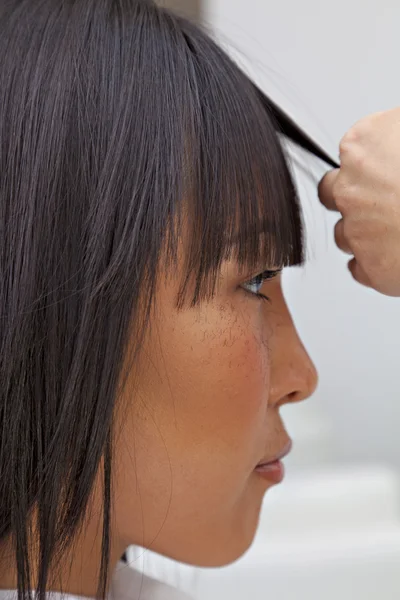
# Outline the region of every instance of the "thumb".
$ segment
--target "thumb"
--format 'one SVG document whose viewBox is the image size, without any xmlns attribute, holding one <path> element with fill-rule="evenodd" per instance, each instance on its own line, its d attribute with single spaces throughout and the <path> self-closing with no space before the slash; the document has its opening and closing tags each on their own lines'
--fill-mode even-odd
<svg viewBox="0 0 400 600">
<path fill-rule="evenodd" d="M 330 171 L 323 177 L 318 186 L 318 195 L 321 203 L 329 210 L 338 211 L 334 197 L 333 191 L 333 187 L 335 183 L 340 172 L 340 169 L 337 169 Z"/>
</svg>

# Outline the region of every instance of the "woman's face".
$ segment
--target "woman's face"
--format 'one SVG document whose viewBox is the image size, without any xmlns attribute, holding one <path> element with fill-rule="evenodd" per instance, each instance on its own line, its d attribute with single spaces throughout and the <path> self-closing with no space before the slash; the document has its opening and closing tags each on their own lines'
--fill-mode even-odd
<svg viewBox="0 0 400 600">
<path fill-rule="evenodd" d="M 225 262 L 215 297 L 194 308 L 187 306 L 178 311 L 175 302 L 180 280 L 172 278 L 161 284 L 157 292 L 157 306 L 146 335 L 136 375 L 127 383 L 124 394 L 129 410 L 125 412 L 117 444 L 116 506 L 117 532 L 123 549 L 131 544 L 141 545 L 181 561 L 203 566 L 219 566 L 237 559 L 250 545 L 254 537 L 264 494 L 274 483 L 254 470 L 259 463 L 272 460 L 286 447 L 289 440 L 279 413 L 281 405 L 306 399 L 315 390 L 317 379 L 316 371 L 296 332 L 283 296 L 280 275 L 257 287 L 258 280 L 248 283 L 258 272 L 240 274 L 237 262 Z M 255 295 L 259 291 L 269 297 L 270 303 Z"/>
</svg>

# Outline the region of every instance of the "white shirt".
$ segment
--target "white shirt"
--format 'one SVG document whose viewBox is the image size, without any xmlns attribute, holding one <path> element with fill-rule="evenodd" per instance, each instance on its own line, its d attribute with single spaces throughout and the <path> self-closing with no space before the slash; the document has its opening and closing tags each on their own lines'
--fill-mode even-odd
<svg viewBox="0 0 400 600">
<path fill-rule="evenodd" d="M 107 600 L 194 600 L 175 588 L 160 582 L 141 573 L 122 561 L 118 561 L 116 568 L 113 575 Z M 87 597 L 68 594 L 61 595 L 61 592 L 48 592 L 47 597 L 51 600 L 88 600 Z M 17 600 L 17 590 L 4 590 L 0 589 L 0 600 Z"/>
</svg>

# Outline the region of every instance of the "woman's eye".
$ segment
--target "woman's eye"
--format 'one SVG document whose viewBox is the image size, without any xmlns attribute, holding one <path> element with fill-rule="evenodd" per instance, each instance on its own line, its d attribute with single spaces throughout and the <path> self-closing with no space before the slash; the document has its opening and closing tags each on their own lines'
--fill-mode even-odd
<svg viewBox="0 0 400 600">
<path fill-rule="evenodd" d="M 247 292 L 264 300 L 270 301 L 266 295 L 261 293 L 261 288 L 265 282 L 272 279 L 280 274 L 282 270 L 272 271 L 267 270 L 257 275 L 250 280 L 242 284 L 242 288 Z"/>
</svg>

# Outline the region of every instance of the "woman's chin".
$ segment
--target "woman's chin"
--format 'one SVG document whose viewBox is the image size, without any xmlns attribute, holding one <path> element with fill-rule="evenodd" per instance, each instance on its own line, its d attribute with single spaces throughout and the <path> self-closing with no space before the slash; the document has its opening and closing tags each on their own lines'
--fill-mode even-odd
<svg viewBox="0 0 400 600">
<path fill-rule="evenodd" d="M 254 534 L 249 541 L 245 544 L 241 544 L 236 547 L 237 548 L 231 549 L 227 554 L 226 549 L 218 556 L 212 557 L 215 559 L 211 564 L 211 561 L 206 561 L 210 564 L 205 564 L 201 566 L 208 567 L 223 567 L 228 566 L 234 563 L 238 560 L 248 551 L 252 544 L 254 539 Z"/>
<path fill-rule="evenodd" d="M 198 556 L 197 558 L 189 563 L 202 568 L 215 568 L 228 566 L 238 560 L 248 551 L 252 544 L 255 536 L 255 530 L 254 534 L 246 537 L 246 539 L 241 538 L 236 540 L 234 544 L 230 539 L 230 546 L 223 545 L 219 548 L 210 541 L 210 546 L 209 551 L 202 556 Z"/>
<path fill-rule="evenodd" d="M 247 521 L 244 527 L 239 530 L 234 526 L 230 528 L 226 535 L 215 537 L 210 537 L 208 545 L 204 552 L 198 552 L 196 556 L 192 556 L 189 562 L 195 566 L 206 568 L 219 567 L 227 566 L 239 560 L 250 548 L 254 540 L 258 528 L 259 518 L 259 513 L 252 519 Z"/>
<path fill-rule="evenodd" d="M 254 503 L 254 496 L 251 502 L 246 508 L 242 507 L 235 516 L 234 515 L 223 532 L 220 529 L 220 535 L 210 538 L 208 551 L 197 560 L 197 565 L 201 567 L 222 567 L 227 566 L 237 561 L 248 551 L 252 544 L 258 529 L 262 504 L 262 497 L 259 496 L 258 501 Z"/>
<path fill-rule="evenodd" d="M 227 509 L 218 512 L 219 516 L 212 521 L 197 523 L 195 527 L 191 527 L 193 521 L 186 527 L 181 527 L 178 532 L 173 528 L 167 532 L 164 524 L 163 532 L 166 536 L 162 539 L 157 535 L 157 543 L 152 543 L 150 549 L 157 553 L 182 563 L 202 568 L 224 567 L 236 562 L 248 551 L 252 544 L 258 529 L 263 500 L 265 493 L 265 485 L 261 494 L 259 483 L 252 480 L 252 483 L 238 501 Z"/>
<path fill-rule="evenodd" d="M 253 527 L 249 528 L 245 531 L 239 532 L 232 528 L 227 535 L 210 535 L 206 541 L 193 540 L 193 544 L 185 544 L 185 551 L 173 552 L 166 549 L 157 548 L 153 546 L 152 551 L 171 559 L 192 566 L 203 568 L 215 568 L 228 566 L 242 557 L 252 545 L 257 530 L 258 520 Z"/>
</svg>

